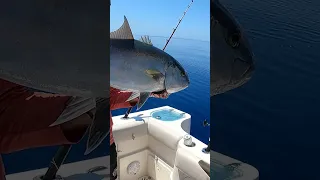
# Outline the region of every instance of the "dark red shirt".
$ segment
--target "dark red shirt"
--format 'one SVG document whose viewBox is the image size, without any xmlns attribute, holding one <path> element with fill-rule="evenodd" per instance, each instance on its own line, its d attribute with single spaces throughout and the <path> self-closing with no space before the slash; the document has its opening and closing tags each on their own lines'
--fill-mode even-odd
<svg viewBox="0 0 320 180">
<path fill-rule="evenodd" d="M 49 127 L 60 115 L 65 108 L 70 97 L 68 96 L 64 96 L 47 93 L 37 92 L 28 88 L 0 79 L 0 153 L 8 153 L 21 150 L 27 148 L 35 147 L 41 144 L 45 144 L 51 142 L 56 142 L 58 135 L 54 136 L 53 131 L 57 134 L 57 133 L 61 132 L 60 126 Z"/>
<path fill-rule="evenodd" d="M 65 108 L 70 97 L 40 92 L 12 83 L 2 79 L 0 79 L 0 180 L 5 180 L 5 173 L 1 158 L 1 153 L 9 153 L 29 148 L 75 143 L 67 139 L 60 126 L 49 127 L 59 116 Z"/>
<path fill-rule="evenodd" d="M 77 142 L 71 142 L 67 139 L 62 131 L 60 126 L 48 127 L 51 124 L 58 118 L 65 108 L 70 97 L 48 93 L 36 92 L 34 90 L 0 79 L 0 180 L 4 180 L 5 173 L 1 159 L 1 153 L 9 153 L 29 148 L 55 145 L 73 143 Z M 121 92 L 117 89 L 111 88 L 110 93 L 110 110 L 112 110 L 131 107 L 132 105 L 126 101 L 130 96 L 132 92 Z M 112 132 L 112 127 L 113 123 L 111 113 L 110 111 L 110 145 L 114 142 Z"/>
</svg>

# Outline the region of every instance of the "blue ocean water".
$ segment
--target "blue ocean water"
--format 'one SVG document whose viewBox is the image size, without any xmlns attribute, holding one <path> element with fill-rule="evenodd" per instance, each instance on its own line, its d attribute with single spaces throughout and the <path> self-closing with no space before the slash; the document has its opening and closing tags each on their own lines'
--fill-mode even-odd
<svg viewBox="0 0 320 180">
<path fill-rule="evenodd" d="M 257 60 L 257 68 L 252 80 L 242 87 L 224 94 L 213 97 L 211 103 L 211 128 L 214 150 L 248 163 L 256 167 L 260 173 L 260 179 L 267 180 L 291 180 L 320 179 L 318 174 L 320 157 L 320 130 L 320 115 L 319 111 L 320 103 L 320 56 L 319 52 L 320 46 L 320 1 L 312 0 L 298 0 L 294 1 L 284 0 L 270 0 L 266 1 L 252 0 L 235 1 L 231 0 L 220 0 L 232 13 L 244 28 L 248 36 Z"/>
<path fill-rule="evenodd" d="M 165 51 L 178 60 L 186 70 L 190 79 L 190 84 L 188 88 L 180 92 L 173 94 L 166 100 L 153 98 L 150 98 L 140 110 L 145 110 L 162 106 L 170 106 L 190 114 L 192 119 L 191 123 L 191 134 L 203 142 L 207 143 L 210 135 L 210 127 L 203 127 L 203 122 L 205 119 L 210 120 L 210 49 L 210 45 L 209 41 L 204 41 L 184 39 L 179 39 L 173 38 L 170 42 Z M 152 43 L 157 47 L 162 49 L 166 41 L 166 38 L 160 37 L 151 37 Z M 113 111 L 113 116 L 117 115 L 124 114 L 127 109 L 122 109 Z M 139 39 L 137 35 L 136 39 Z"/>
<path fill-rule="evenodd" d="M 209 66 L 210 46 L 210 42 L 182 39 L 175 39 L 173 38 L 167 47 L 166 51 L 178 60 L 185 68 L 189 76 L 191 83 L 188 88 L 178 93 L 170 95 L 168 99 L 164 100 L 160 99 L 150 98 L 140 110 L 144 110 L 167 105 L 188 113 L 192 116 L 191 134 L 202 141 L 208 144 L 208 139 L 210 135 L 210 131 L 209 127 L 203 127 L 202 123 L 205 119 L 210 120 L 210 95 L 209 91 L 210 85 L 210 70 Z M 2 156 L 5 164 L 6 170 L 8 174 L 46 167 L 48 166 L 50 161 L 57 149 L 57 147 L 45 147 L 26 150 Z M 105 142 L 93 152 L 87 156 L 82 155 L 85 151 L 85 145 L 87 138 L 86 136 L 79 144 L 73 146 L 65 162 L 72 162 L 107 155 L 109 154 L 109 140 Z M 166 38 L 160 37 L 150 37 L 154 45 L 162 49 L 166 41 Z M 120 109 L 112 112 L 113 116 L 124 114 L 127 109 Z M 135 107 L 132 111 L 133 112 L 137 111 Z"/>
</svg>

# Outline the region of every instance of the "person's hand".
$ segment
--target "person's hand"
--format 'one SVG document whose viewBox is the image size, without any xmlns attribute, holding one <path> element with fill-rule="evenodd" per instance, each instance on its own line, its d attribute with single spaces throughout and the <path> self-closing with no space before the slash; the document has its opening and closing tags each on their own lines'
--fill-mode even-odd
<svg viewBox="0 0 320 180">
<path fill-rule="evenodd" d="M 161 93 L 151 93 L 151 97 L 157 98 L 166 99 L 168 98 L 170 94 L 167 92 L 165 91 Z"/>
</svg>

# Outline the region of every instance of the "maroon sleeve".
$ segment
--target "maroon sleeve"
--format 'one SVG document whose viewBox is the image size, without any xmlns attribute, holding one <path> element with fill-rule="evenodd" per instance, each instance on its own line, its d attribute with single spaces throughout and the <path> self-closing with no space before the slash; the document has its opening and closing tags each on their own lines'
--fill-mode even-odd
<svg viewBox="0 0 320 180">
<path fill-rule="evenodd" d="M 112 110 L 124 108 L 128 108 L 132 106 L 133 105 L 129 102 L 126 102 L 126 100 L 130 97 L 132 93 L 130 92 L 122 92 L 119 90 L 112 88 L 110 90 L 110 110 Z M 138 101 L 138 98 L 134 99 L 137 101 Z"/>
<path fill-rule="evenodd" d="M 29 148 L 64 144 L 67 143 L 73 143 L 67 139 L 60 126 L 49 127 L 59 116 L 63 111 L 70 97 L 66 96 L 60 96 L 47 93 L 33 92 L 22 86 L 11 83 L 0 79 L 0 149 L 0 153 L 9 153 Z"/>
</svg>

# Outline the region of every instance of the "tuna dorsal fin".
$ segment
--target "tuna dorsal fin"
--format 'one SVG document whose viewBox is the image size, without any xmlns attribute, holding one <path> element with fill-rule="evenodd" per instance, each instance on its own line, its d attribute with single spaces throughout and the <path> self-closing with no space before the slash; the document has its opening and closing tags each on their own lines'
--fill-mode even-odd
<svg viewBox="0 0 320 180">
<path fill-rule="evenodd" d="M 110 33 L 110 39 L 123 39 L 132 40 L 134 39 L 133 36 L 130 26 L 126 17 L 125 15 L 124 17 L 124 21 L 121 27 L 117 30 Z"/>
<path fill-rule="evenodd" d="M 144 35 L 146 36 L 141 36 L 140 41 L 149 45 L 153 45 L 150 38 L 148 37 L 150 36 Z"/>
</svg>

